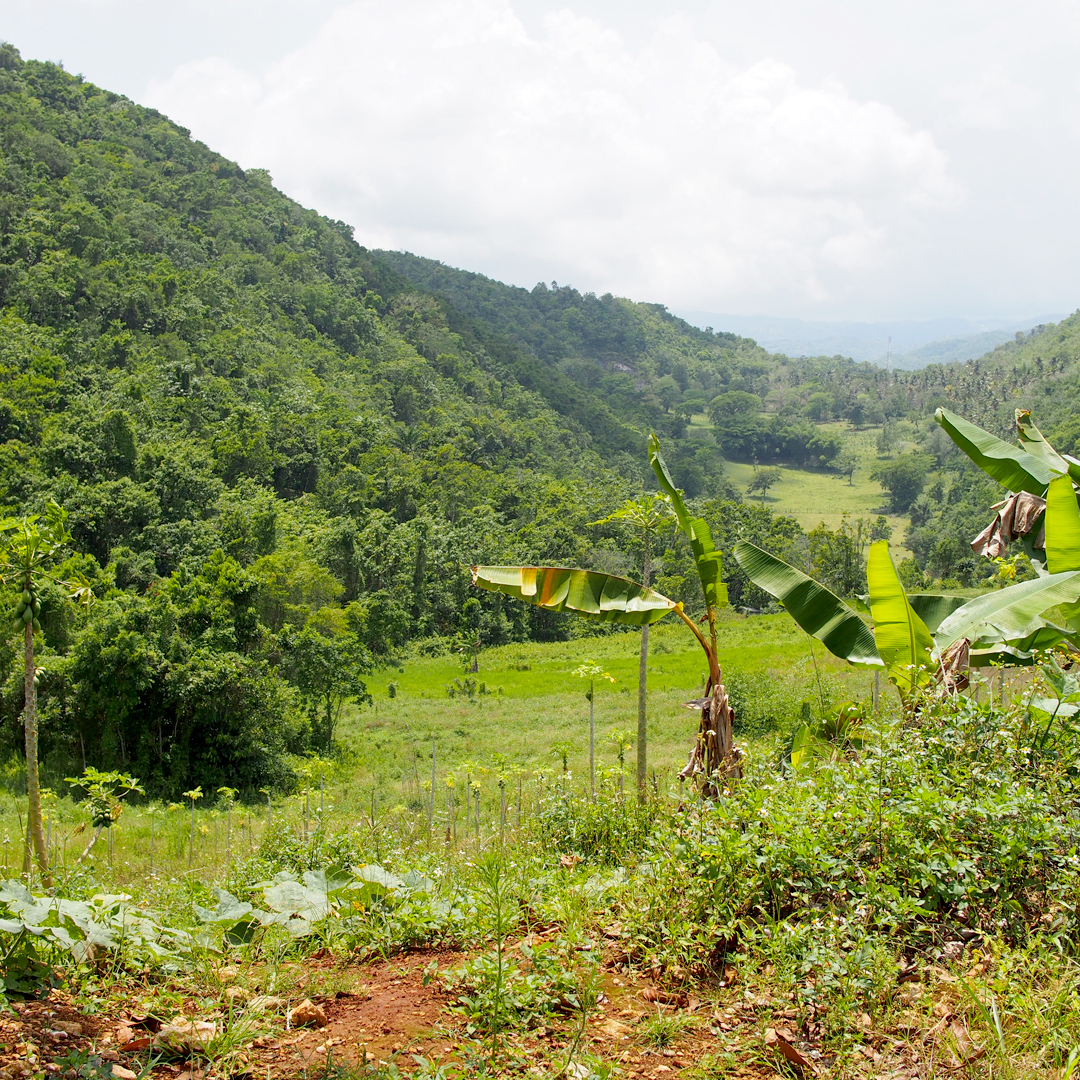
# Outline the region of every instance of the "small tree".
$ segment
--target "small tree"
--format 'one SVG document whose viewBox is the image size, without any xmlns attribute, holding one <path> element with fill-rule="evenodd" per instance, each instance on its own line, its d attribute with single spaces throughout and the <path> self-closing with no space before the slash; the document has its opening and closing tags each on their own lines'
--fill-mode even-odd
<svg viewBox="0 0 1080 1080">
<path fill-rule="evenodd" d="M 238 789 L 226 786 L 222 786 L 217 789 L 217 793 L 223 798 L 226 810 L 227 820 L 227 865 L 231 860 L 231 823 L 232 811 L 236 798 L 239 793 Z"/>
<path fill-rule="evenodd" d="M 550 750 L 550 754 L 561 762 L 563 774 L 568 773 L 568 761 L 569 755 L 578 751 L 578 745 L 570 740 L 557 740 L 551 744 Z"/>
<path fill-rule="evenodd" d="M 198 799 L 202 798 L 203 792 L 200 785 L 195 788 L 183 793 L 183 796 L 190 801 L 190 838 L 188 862 L 189 869 L 192 865 L 195 837 L 195 804 Z"/>
<path fill-rule="evenodd" d="M 887 455 L 896 447 L 899 441 L 899 436 L 897 425 L 890 421 L 886 420 L 879 434 L 876 445 L 879 455 Z"/>
<path fill-rule="evenodd" d="M 650 583 L 653 534 L 667 523 L 675 524 L 675 516 L 669 496 L 647 494 L 636 500 L 627 500 L 623 507 L 591 525 L 618 523 L 640 530 L 644 545 L 642 576 L 642 583 L 647 589 Z M 639 801 L 644 801 L 646 790 L 647 756 L 647 667 L 649 623 L 641 626 L 641 643 L 639 657 L 638 711 L 637 730 L 637 785 Z"/>
<path fill-rule="evenodd" d="M 80 777 L 66 777 L 65 782 L 73 786 L 82 788 L 87 794 L 86 806 L 90 814 L 94 831 L 89 842 L 76 863 L 81 863 L 88 857 L 104 829 L 109 828 L 119 819 L 122 809 L 120 800 L 132 792 L 145 793 L 137 778 L 114 771 L 102 772 L 91 766 L 87 766 Z"/>
<path fill-rule="evenodd" d="M 859 465 L 859 458 L 852 450 L 845 450 L 836 457 L 831 464 L 838 474 L 847 478 L 849 486 L 853 486 L 853 475 Z"/>
<path fill-rule="evenodd" d="M 606 679 L 614 683 L 616 679 L 598 665 L 590 663 L 584 663 L 571 673 L 576 677 L 589 679 L 589 688 L 586 693 L 586 697 L 589 703 L 589 754 L 590 790 L 595 793 L 595 739 L 594 716 L 594 686 L 596 677 Z"/>
<path fill-rule="evenodd" d="M 41 795 L 39 778 L 36 697 L 38 671 L 34 658 L 34 633 L 40 630 L 40 592 L 45 583 L 51 582 L 59 586 L 71 597 L 89 604 L 93 596 L 89 586 L 84 580 L 63 581 L 50 574 L 47 570 L 70 539 L 66 513 L 55 501 L 50 501 L 43 519 L 38 515 L 0 520 L 0 580 L 6 587 L 14 587 L 18 595 L 15 613 L 15 628 L 24 635 L 24 703 L 23 720 L 26 757 L 28 804 L 28 835 L 38 862 L 44 885 L 50 889 L 52 884 L 42 820 Z"/>
<path fill-rule="evenodd" d="M 360 703 L 371 703 L 372 699 L 361 676 L 372 669 L 371 654 L 353 633 L 345 633 L 330 637 L 309 626 L 287 640 L 285 667 L 289 679 L 297 688 L 308 706 L 317 745 L 327 753 L 332 747 L 337 723 L 346 700 L 351 698 Z"/>
<path fill-rule="evenodd" d="M 906 513 L 921 493 L 925 485 L 928 473 L 934 462 L 929 455 L 921 453 L 907 453 L 889 461 L 878 464 L 871 473 L 871 480 L 876 480 L 890 495 L 891 507 L 894 512 L 900 514 Z"/>
<path fill-rule="evenodd" d="M 764 504 L 765 496 L 769 488 L 779 482 L 782 478 L 782 470 L 774 466 L 766 466 L 764 467 L 755 467 L 751 480 L 747 488 L 747 493 L 751 494 L 760 491 L 762 504 Z"/>
</svg>

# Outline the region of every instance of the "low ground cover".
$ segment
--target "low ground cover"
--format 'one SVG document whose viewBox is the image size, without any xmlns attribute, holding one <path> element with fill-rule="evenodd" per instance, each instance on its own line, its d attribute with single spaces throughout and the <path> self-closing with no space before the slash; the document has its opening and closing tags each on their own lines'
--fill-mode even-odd
<svg viewBox="0 0 1080 1080">
<path fill-rule="evenodd" d="M 1075 951 L 1080 874 L 1075 788 L 1080 741 L 1069 709 L 1047 710 L 1053 689 L 1033 682 L 1014 695 L 995 678 L 948 702 L 926 701 L 916 716 L 864 709 L 859 739 L 793 769 L 784 752 L 791 727 L 852 690 L 823 659 L 798 661 L 795 638 L 786 659 L 744 674 L 776 708 L 746 704 L 745 775 L 712 803 L 672 777 L 695 722 L 657 742 L 658 780 L 640 806 L 610 752 L 592 794 L 578 749 L 567 772 L 540 737 L 558 743 L 560 709 L 580 742 L 584 712 L 580 688 L 554 693 L 563 647 L 535 647 L 518 670 L 509 652 L 485 658 L 488 669 L 537 677 L 538 695 L 437 696 L 438 657 L 398 672 L 399 694 L 381 699 L 378 729 L 361 713 L 351 730 L 382 738 L 421 714 L 436 730 L 436 802 L 430 800 L 430 759 L 412 761 L 371 789 L 351 758 L 324 764 L 321 814 L 318 776 L 292 800 L 250 807 L 189 808 L 129 807 L 93 855 L 59 875 L 66 907 L 4 887 L 3 964 L 10 1008 L 0 1020 L 0 1061 L 8 1076 L 307 1076 L 364 1077 L 484 1075 L 710 1077 L 790 1075 L 1065 1076 L 1080 1040 Z M 659 729 L 681 715 L 661 688 L 654 702 Z M 595 639 L 601 663 L 617 667 L 619 637 Z M 450 752 L 450 725 L 465 723 L 466 758 Z M 145 825 L 155 821 L 155 867 L 147 863 Z M 604 706 L 632 708 L 615 689 L 597 702 Z M 776 621 L 741 623 L 766 636 Z"/>
</svg>

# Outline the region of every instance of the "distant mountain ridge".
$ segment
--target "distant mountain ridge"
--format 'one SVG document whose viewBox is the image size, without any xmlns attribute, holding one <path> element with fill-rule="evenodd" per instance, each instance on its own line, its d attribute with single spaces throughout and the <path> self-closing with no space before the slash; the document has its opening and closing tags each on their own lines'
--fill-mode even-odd
<svg viewBox="0 0 1080 1080">
<path fill-rule="evenodd" d="M 1017 320 L 974 320 L 962 318 L 872 322 L 806 320 L 782 317 L 727 315 L 697 311 L 680 311 L 682 318 L 696 326 L 709 326 L 750 338 L 769 351 L 793 357 L 808 356 L 840 356 L 886 366 L 890 336 L 893 368 L 900 370 L 916 370 L 932 363 L 945 363 L 975 359 L 1015 337 L 1017 333 L 1026 333 L 1037 327 L 1061 321 L 1065 316 L 1061 314 L 1045 314 Z"/>
</svg>

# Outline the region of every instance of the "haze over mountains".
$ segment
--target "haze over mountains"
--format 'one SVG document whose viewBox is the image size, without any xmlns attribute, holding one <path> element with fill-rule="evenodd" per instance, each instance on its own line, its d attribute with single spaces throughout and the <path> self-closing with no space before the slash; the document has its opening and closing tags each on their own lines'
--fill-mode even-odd
<svg viewBox="0 0 1080 1080">
<path fill-rule="evenodd" d="M 1026 333 L 1036 327 L 1061 321 L 1065 314 L 1046 314 L 1018 320 L 968 319 L 960 317 L 884 322 L 823 321 L 760 315 L 734 315 L 695 311 L 677 311 L 679 315 L 694 325 L 730 332 L 753 339 L 769 351 L 794 357 L 839 355 L 884 366 L 887 360 L 891 336 L 892 364 L 895 369 L 916 370 L 932 363 L 946 363 L 974 359 L 1013 339 L 1017 333 Z"/>
</svg>

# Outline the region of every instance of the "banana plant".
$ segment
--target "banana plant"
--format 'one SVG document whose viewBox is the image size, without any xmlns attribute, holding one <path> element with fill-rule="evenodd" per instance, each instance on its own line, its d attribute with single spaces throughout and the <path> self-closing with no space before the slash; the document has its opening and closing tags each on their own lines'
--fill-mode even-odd
<svg viewBox="0 0 1080 1080">
<path fill-rule="evenodd" d="M 1000 512 L 989 527 L 971 543 L 977 553 L 993 557 L 1003 554 L 1007 543 L 1019 539 L 1035 570 L 1041 574 L 1080 569 L 1080 537 L 1073 484 L 1080 483 L 1080 460 L 1057 452 L 1034 423 L 1028 410 L 1015 410 L 1018 445 L 1010 444 L 943 408 L 938 408 L 934 417 L 959 448 L 982 470 L 1009 489 L 1009 496 L 995 507 Z"/>
<path fill-rule="evenodd" d="M 693 634 L 705 654 L 709 667 L 704 697 L 691 704 L 701 710 L 701 724 L 696 742 L 680 775 L 686 779 L 702 774 L 706 793 L 715 796 L 724 777 L 738 777 L 740 754 L 733 742 L 733 712 L 724 686 L 716 646 L 716 610 L 727 603 L 727 590 L 721 578 L 721 553 L 715 548 L 707 522 L 690 513 L 665 464 L 657 437 L 651 433 L 648 439 L 648 459 L 660 486 L 669 500 L 678 525 L 691 546 L 704 597 L 706 633 L 685 611 L 683 604 L 629 579 L 595 571 L 547 566 L 472 566 L 472 578 L 474 586 L 508 595 L 549 610 L 571 612 L 602 621 L 643 627 L 675 613 Z"/>
<path fill-rule="evenodd" d="M 1034 651 L 1071 638 L 1072 630 L 1046 622 L 1042 615 L 1050 608 L 1080 602 L 1080 568 L 1054 573 L 972 599 L 927 594 L 908 596 L 901 586 L 885 540 L 871 544 L 867 569 L 872 629 L 838 596 L 797 569 L 747 541 L 737 543 L 733 554 L 753 582 L 780 601 L 804 631 L 818 639 L 837 657 L 854 664 L 884 667 L 906 702 L 914 688 L 934 675 L 955 688 L 964 668 L 997 662 L 1030 663 Z"/>
<path fill-rule="evenodd" d="M 1035 425 L 1028 410 L 1016 410 L 1015 417 L 1019 446 L 1013 446 L 942 408 L 934 416 L 953 440 L 979 467 L 1010 489 L 1010 496 L 1000 506 L 999 516 L 971 546 L 990 555 L 1001 553 L 1008 540 L 1019 539 L 1037 572 L 1043 576 L 1055 576 L 1080 570 L 1080 512 L 1077 505 L 1076 485 L 1080 483 L 1080 460 L 1057 452 Z M 1033 641 L 1068 640 L 1075 648 L 1080 630 L 1080 602 L 1064 600 L 1061 605 L 1068 630 L 1047 625 L 1029 627 Z M 1035 514 L 1010 513 L 1010 508 L 1026 497 L 1037 500 Z M 999 544 L 990 551 L 980 541 L 997 529 Z"/>
</svg>

